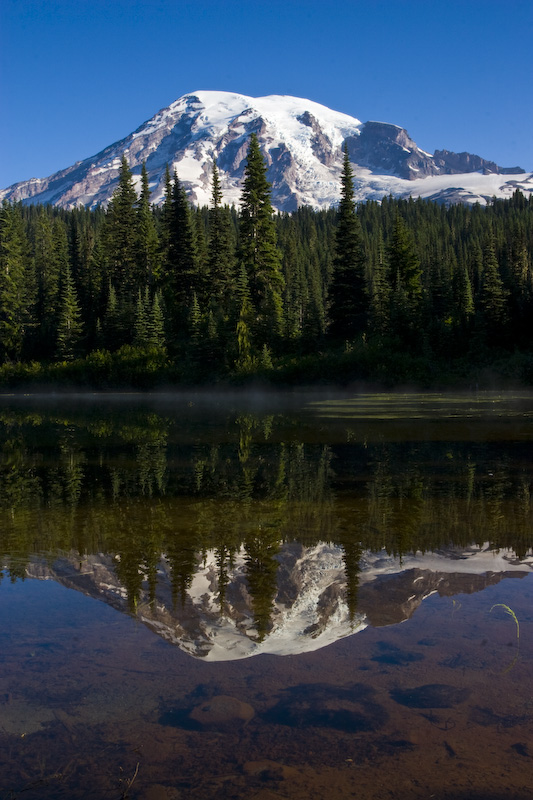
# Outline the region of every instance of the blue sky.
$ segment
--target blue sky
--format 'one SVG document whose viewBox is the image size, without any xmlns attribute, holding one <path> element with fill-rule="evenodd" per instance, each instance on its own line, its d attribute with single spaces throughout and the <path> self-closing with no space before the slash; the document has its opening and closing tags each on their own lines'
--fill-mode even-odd
<svg viewBox="0 0 533 800">
<path fill-rule="evenodd" d="M 228 90 L 254 96 L 284 94 L 305 97 L 366 121 L 372 119 L 402 125 L 421 148 L 433 152 L 436 148 L 472 152 L 507 166 L 519 165 L 533 171 L 533 71 L 531 51 L 533 0 L 426 0 L 334 0 L 318 2 L 314 0 L 224 0 L 0 0 L 0 188 L 31 177 L 43 177 L 95 153 L 129 133 L 163 107 L 194 89 Z"/>
</svg>

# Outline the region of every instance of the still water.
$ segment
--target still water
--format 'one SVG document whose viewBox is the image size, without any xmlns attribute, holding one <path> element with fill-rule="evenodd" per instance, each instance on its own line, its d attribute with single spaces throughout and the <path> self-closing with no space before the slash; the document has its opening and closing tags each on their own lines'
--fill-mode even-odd
<svg viewBox="0 0 533 800">
<path fill-rule="evenodd" d="M 1 397 L 0 410 L 0 799 L 71 798 L 162 800 L 214 798 L 417 798 L 498 800 L 533 796 L 533 397 L 501 394 L 313 396 L 144 396 Z"/>
</svg>

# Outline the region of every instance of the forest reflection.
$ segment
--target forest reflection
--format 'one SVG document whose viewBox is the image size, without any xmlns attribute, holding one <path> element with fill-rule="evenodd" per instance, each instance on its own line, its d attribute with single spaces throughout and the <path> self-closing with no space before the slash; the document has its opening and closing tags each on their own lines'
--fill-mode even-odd
<svg viewBox="0 0 533 800">
<path fill-rule="evenodd" d="M 258 638 L 263 639 L 270 629 L 273 604 L 278 588 L 281 547 L 294 541 L 304 548 L 326 543 L 341 548 L 345 575 L 345 600 L 352 618 L 357 610 L 361 555 L 368 550 L 396 556 L 485 543 L 512 551 L 522 560 L 533 546 L 532 519 L 533 466 L 528 455 L 529 443 L 509 437 L 498 441 L 467 439 L 391 439 L 384 435 L 365 440 L 364 429 L 347 422 L 333 434 L 325 425 L 319 432 L 287 414 L 238 413 L 206 418 L 186 411 L 173 414 L 141 409 L 76 409 L 60 406 L 43 410 L 11 405 L 0 409 L 0 550 L 4 576 L 11 580 L 26 577 L 28 565 L 37 558 L 51 564 L 63 553 L 81 560 L 97 553 L 111 556 L 116 578 L 123 587 L 128 609 L 134 614 L 142 597 L 154 605 L 164 557 L 174 607 L 185 604 L 193 579 L 209 553 L 214 555 L 218 606 L 224 611 L 229 577 L 237 559 L 242 560 Z"/>
</svg>

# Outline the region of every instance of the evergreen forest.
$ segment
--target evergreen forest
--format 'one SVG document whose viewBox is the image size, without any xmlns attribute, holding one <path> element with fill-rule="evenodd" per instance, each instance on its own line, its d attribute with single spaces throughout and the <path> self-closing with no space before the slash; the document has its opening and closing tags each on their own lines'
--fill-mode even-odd
<svg viewBox="0 0 533 800">
<path fill-rule="evenodd" d="M 427 200 L 385 198 L 356 205 L 352 169 L 345 150 L 340 205 L 322 212 L 304 206 L 291 213 L 274 214 L 266 165 L 255 135 L 251 135 L 239 209 L 224 204 L 216 161 L 212 166 L 212 198 L 209 207 L 192 207 L 177 174 L 167 171 L 165 198 L 159 208 L 151 204 L 147 172 L 144 166 L 139 185 L 124 157 L 117 189 L 107 208 L 65 210 L 53 207 L 3 203 L 0 212 L 0 387 L 89 386 L 96 388 L 153 387 L 258 381 L 274 385 L 373 382 L 389 386 L 409 382 L 424 386 L 461 385 L 467 387 L 499 380 L 511 385 L 533 385 L 533 198 L 516 191 L 509 200 L 494 199 L 487 204 L 443 206 Z"/>
</svg>

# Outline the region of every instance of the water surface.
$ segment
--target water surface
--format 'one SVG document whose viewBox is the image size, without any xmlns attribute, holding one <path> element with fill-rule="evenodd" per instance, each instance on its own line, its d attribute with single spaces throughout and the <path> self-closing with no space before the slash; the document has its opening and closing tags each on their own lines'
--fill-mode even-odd
<svg viewBox="0 0 533 800">
<path fill-rule="evenodd" d="M 3 578 L 0 588 L 0 798 L 260 798 L 527 798 L 533 791 L 532 597 L 533 537 L 531 505 L 533 398 L 485 393 L 477 396 L 414 395 L 204 397 L 192 394 L 176 396 L 3 397 L 0 402 L 0 544 Z"/>
</svg>

